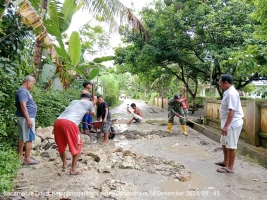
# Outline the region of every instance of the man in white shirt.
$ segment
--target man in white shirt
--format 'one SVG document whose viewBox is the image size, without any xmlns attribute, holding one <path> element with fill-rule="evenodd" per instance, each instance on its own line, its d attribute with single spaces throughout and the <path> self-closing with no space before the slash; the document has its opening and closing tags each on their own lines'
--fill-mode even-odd
<svg viewBox="0 0 267 200">
<path fill-rule="evenodd" d="M 91 96 L 88 94 L 81 94 L 81 100 L 73 100 L 70 104 L 60 115 L 57 119 L 54 124 L 54 133 L 55 141 L 58 147 L 58 151 L 62 160 L 63 164 L 62 168 L 65 169 L 67 168 L 66 154 L 65 152 L 67 145 L 72 155 L 72 163 L 71 168 L 69 172 L 70 175 L 78 175 L 83 173 L 83 171 L 78 171 L 76 168 L 77 164 L 82 148 L 82 143 L 78 126 L 82 120 L 83 117 L 88 110 L 93 117 L 95 114 L 94 105 L 90 100 Z"/>
<path fill-rule="evenodd" d="M 223 98 L 221 104 L 220 111 L 221 125 L 222 133 L 220 141 L 222 145 L 224 156 L 224 161 L 215 163 L 216 164 L 223 167 L 218 169 L 217 168 L 217 172 L 222 173 L 234 173 L 234 167 L 233 169 L 235 159 L 238 140 L 242 129 L 243 123 L 243 118 L 244 116 L 238 91 L 234 88 L 233 83 L 233 77 L 228 74 L 223 74 L 220 78 L 219 82 L 220 88 L 224 91 Z"/>
</svg>

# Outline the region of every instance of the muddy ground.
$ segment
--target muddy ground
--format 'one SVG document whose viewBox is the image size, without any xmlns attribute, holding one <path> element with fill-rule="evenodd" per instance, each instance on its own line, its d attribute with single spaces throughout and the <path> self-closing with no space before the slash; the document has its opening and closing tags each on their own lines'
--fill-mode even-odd
<svg viewBox="0 0 267 200">
<path fill-rule="evenodd" d="M 171 134 L 166 134 L 167 116 L 167 111 L 158 109 L 140 101 L 134 101 L 126 99 L 123 104 L 111 110 L 112 118 L 118 119 L 116 126 L 118 133 L 114 139 L 107 145 L 102 145 L 94 133 L 90 136 L 82 135 L 84 142 L 81 158 L 78 165 L 79 169 L 85 169 L 85 174 L 74 176 L 68 174 L 69 169 L 63 170 L 61 166 L 61 161 L 57 154 L 56 147 L 52 138 L 41 141 L 41 145 L 36 147 L 33 153 L 33 157 L 41 162 L 37 166 L 25 166 L 18 172 L 15 189 L 1 199 L 49 199 L 53 200 L 66 199 L 113 199 L 138 200 L 153 199 L 157 200 L 180 199 L 194 199 L 227 200 L 249 199 L 262 200 L 267 199 L 266 189 L 267 185 L 267 170 L 262 167 L 239 155 L 236 160 L 234 174 L 222 174 L 215 171 L 219 167 L 213 163 L 223 160 L 222 151 L 219 144 L 187 126 L 188 136 L 184 136 L 179 125 L 174 125 Z M 131 117 L 126 111 L 126 104 L 134 102 L 142 109 L 145 119 L 142 123 L 127 125 L 126 123 Z M 190 116 L 190 119 L 196 118 L 199 112 Z M 68 159 L 72 158 L 68 153 Z"/>
</svg>

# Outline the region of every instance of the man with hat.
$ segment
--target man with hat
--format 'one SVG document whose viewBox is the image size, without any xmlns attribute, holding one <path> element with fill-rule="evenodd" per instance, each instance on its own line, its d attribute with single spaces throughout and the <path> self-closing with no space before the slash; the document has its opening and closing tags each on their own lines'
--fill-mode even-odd
<svg viewBox="0 0 267 200">
<path fill-rule="evenodd" d="M 180 95 L 178 94 L 177 94 L 173 96 L 175 97 L 169 99 L 168 104 L 168 112 L 169 110 L 168 121 L 167 132 L 170 133 L 172 128 L 172 125 L 174 121 L 174 116 L 178 114 L 179 120 L 182 127 L 183 133 L 183 134 L 187 136 L 186 127 L 186 121 L 187 115 L 182 108 L 182 100 Z"/>
</svg>

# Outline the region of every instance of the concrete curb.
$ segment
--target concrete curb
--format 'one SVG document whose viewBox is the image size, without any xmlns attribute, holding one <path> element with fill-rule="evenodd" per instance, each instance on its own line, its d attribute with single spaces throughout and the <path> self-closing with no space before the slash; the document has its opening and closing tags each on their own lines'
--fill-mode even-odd
<svg viewBox="0 0 267 200">
<path fill-rule="evenodd" d="M 244 156 L 248 156 L 253 159 L 254 159 L 262 166 L 266 168 L 267 168 L 267 149 L 265 149 L 261 147 L 255 147 L 244 142 L 244 140 L 240 139 L 239 139 L 237 152 Z M 221 133 L 220 130 L 205 125 L 205 128 L 204 128 L 199 125 L 191 123 L 188 123 L 189 126 L 195 130 L 199 132 L 213 140 L 217 142 L 220 142 L 220 137 Z"/>
</svg>

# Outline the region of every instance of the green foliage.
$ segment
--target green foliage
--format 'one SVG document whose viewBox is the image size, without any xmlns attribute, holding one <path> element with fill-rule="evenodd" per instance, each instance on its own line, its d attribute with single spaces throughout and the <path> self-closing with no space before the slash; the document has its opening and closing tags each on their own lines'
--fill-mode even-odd
<svg viewBox="0 0 267 200">
<path fill-rule="evenodd" d="M 117 48 L 115 52 L 116 56 L 115 63 L 119 65 L 118 69 L 122 72 L 129 72 L 139 76 L 144 76 L 153 86 L 160 82 L 161 78 L 167 85 L 174 75 L 178 80 L 182 82 L 192 98 L 196 97 L 197 82 L 205 83 L 209 83 L 211 59 L 208 63 L 204 58 L 209 54 L 213 62 L 212 79 L 212 85 L 216 85 L 217 89 L 219 77 L 223 73 L 231 73 L 237 81 L 236 89 L 240 89 L 252 81 L 258 79 L 262 76 L 266 76 L 266 66 L 267 61 L 266 52 L 266 43 L 253 38 L 253 32 L 255 31 L 256 25 L 251 18 L 251 14 L 254 10 L 254 5 L 244 0 L 231 0 L 226 3 L 219 1 L 207 1 L 204 3 L 198 0 L 185 1 L 181 0 L 167 1 L 158 0 L 154 2 L 154 7 L 142 9 L 141 16 L 147 30 L 149 31 L 151 40 L 148 44 L 142 41 L 129 32 L 124 31 L 124 42 L 131 45 L 124 47 Z M 219 91 L 220 95 L 222 95 L 221 89 Z"/>
<path fill-rule="evenodd" d="M 0 67 L 0 77 L 2 77 L 0 80 L 0 86 L 1 84 L 0 93 L 0 102 L 1 100 L 0 107 L 0 139 L 1 141 L 5 141 L 7 143 L 14 144 L 15 138 L 17 137 L 16 130 L 17 132 L 16 122 L 15 109 L 16 111 L 15 104 L 15 97 L 16 89 L 17 91 L 19 85 L 18 82 L 20 82 L 19 78 L 15 76 L 12 74 L 7 73 L 4 69 Z"/>
<path fill-rule="evenodd" d="M 80 93 L 76 91 L 78 90 L 72 88 L 62 91 L 52 91 L 54 90 L 45 91 L 39 88 L 35 87 L 34 87 L 31 92 L 32 95 L 37 105 L 38 109 L 36 120 L 36 127 L 42 127 L 53 126 L 54 122 L 59 115 L 64 111 L 71 101 L 76 99 L 80 99 Z"/>
<path fill-rule="evenodd" d="M 113 60 L 114 58 L 114 56 L 105 56 L 100 58 L 96 58 L 92 61 L 94 62 L 99 63 Z"/>
<path fill-rule="evenodd" d="M 74 14 L 77 10 L 77 5 L 74 0 L 65 0 L 63 4 L 63 5 L 60 3 L 55 1 L 51 1 L 49 4 L 48 15 L 49 13 L 48 17 L 43 19 L 44 23 L 45 26 L 48 33 L 57 37 L 58 38 L 62 38 L 62 33 L 66 31 L 69 27 L 73 16 Z"/>
<path fill-rule="evenodd" d="M 158 93 L 155 92 L 150 94 L 149 104 L 153 105 L 154 103 L 154 98 L 158 96 Z"/>
<path fill-rule="evenodd" d="M 75 1 L 76 0 L 65 0 L 63 4 L 62 12 L 64 15 L 64 17 L 67 29 L 70 26 L 72 19 L 73 16 L 77 10 L 77 5 Z"/>
<path fill-rule="evenodd" d="M 240 96 L 240 99 L 243 100 L 256 100 L 256 101 L 258 100 L 252 97 L 250 97 Z M 219 100 L 221 100 L 220 98 Z"/>
<path fill-rule="evenodd" d="M 41 75 L 40 80 L 42 83 L 46 83 L 50 80 L 51 80 L 54 75 L 56 71 L 56 67 L 55 65 L 45 64 L 44 63 Z"/>
<path fill-rule="evenodd" d="M 9 191 L 13 188 L 13 184 L 12 180 L 16 174 L 16 172 L 19 168 L 21 165 L 19 161 L 17 152 L 14 149 L 14 148 L 9 145 L 8 145 L 1 143 L 0 144 L 0 158 L 1 156 L 0 163 L 0 194 Z"/>
<path fill-rule="evenodd" d="M 90 73 L 90 80 L 94 79 L 98 74 L 99 73 L 99 69 L 95 69 L 97 68 L 93 69 L 92 69 Z"/>
<path fill-rule="evenodd" d="M 71 60 L 71 64 L 76 67 L 78 64 L 80 60 L 81 52 L 81 45 L 79 33 L 74 31 L 74 33 L 73 31 L 70 37 L 69 46 L 69 52 Z"/>
<path fill-rule="evenodd" d="M 204 106 L 204 102 L 207 97 L 196 97 L 195 100 L 195 105 L 199 107 Z M 193 106 L 191 105 L 193 105 L 193 101 L 191 97 L 188 97 L 188 101 L 189 105 Z"/>
<path fill-rule="evenodd" d="M 252 92 L 256 90 L 256 87 L 254 85 L 250 84 L 248 84 L 248 85 L 242 88 L 242 92 L 243 91 L 247 93 L 248 91 L 248 93 Z"/>
<path fill-rule="evenodd" d="M 97 52 L 102 51 L 107 48 L 109 47 L 109 43 L 110 37 L 108 33 L 106 33 L 102 27 L 98 25 L 94 26 L 91 26 L 91 23 L 87 23 L 79 30 L 82 40 L 82 51 L 87 53 L 91 55 L 93 55 Z M 105 56 L 106 61 L 113 59 L 109 56 Z M 98 57 L 94 62 L 95 62 L 99 63 L 104 61 L 104 59 L 100 59 L 103 61 L 98 61 Z"/>
<path fill-rule="evenodd" d="M 110 106 L 116 105 L 117 101 L 118 103 L 119 95 L 119 90 L 117 82 L 114 77 L 113 74 L 108 74 L 106 75 L 102 75 L 100 78 L 101 85 L 103 88 L 103 96 L 105 100 L 109 105 Z"/>
<path fill-rule="evenodd" d="M 256 8 L 254 13 L 253 14 L 253 18 L 259 22 L 260 23 L 258 27 L 257 26 L 257 31 L 255 33 L 256 37 L 260 38 L 264 40 L 267 40 L 267 10 L 266 6 L 267 4 L 267 0 L 254 0 L 253 2 Z"/>
</svg>

